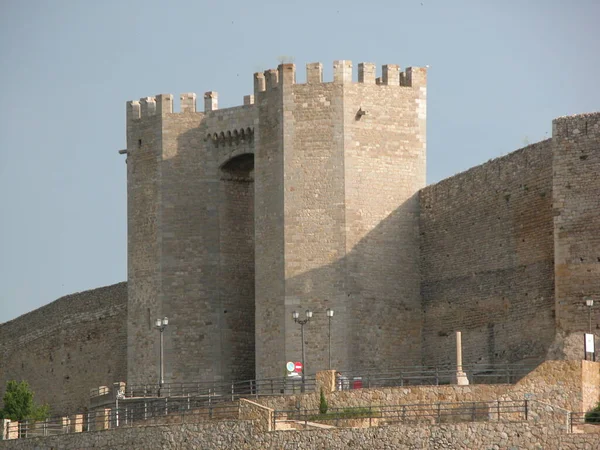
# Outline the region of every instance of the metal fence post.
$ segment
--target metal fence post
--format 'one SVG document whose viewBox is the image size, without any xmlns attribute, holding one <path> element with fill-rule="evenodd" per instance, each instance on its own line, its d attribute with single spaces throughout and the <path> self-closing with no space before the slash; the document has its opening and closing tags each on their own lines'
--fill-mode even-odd
<svg viewBox="0 0 600 450">
<path fill-rule="evenodd" d="M 500 421 L 500 402 L 501 401 L 497 400 L 497 421 Z"/>
<path fill-rule="evenodd" d="M 525 413 L 525 420 L 528 420 L 528 401 L 526 398 L 524 401 L 525 405 L 524 403 L 525 411 L 524 411 Z"/>
</svg>

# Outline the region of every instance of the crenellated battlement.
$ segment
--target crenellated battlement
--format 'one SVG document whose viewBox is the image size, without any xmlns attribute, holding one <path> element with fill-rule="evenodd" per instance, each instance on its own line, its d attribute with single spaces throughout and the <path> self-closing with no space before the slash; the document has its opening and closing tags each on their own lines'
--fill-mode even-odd
<svg viewBox="0 0 600 450">
<path fill-rule="evenodd" d="M 180 94 L 180 112 L 174 111 L 174 103 L 172 94 L 160 94 L 153 97 L 146 97 L 142 98 L 138 101 L 128 101 L 126 104 L 126 111 L 127 121 L 132 121 L 154 116 L 158 116 L 175 113 L 188 114 L 202 112 L 197 110 L 197 93 L 189 92 Z M 218 103 L 218 93 L 214 91 L 209 91 L 204 94 L 204 113 L 219 110 Z M 254 103 L 254 95 L 246 95 L 243 99 L 243 105 L 232 107 L 237 108 L 241 106 L 252 106 Z M 224 108 L 224 110 L 232 108 Z"/>
<path fill-rule="evenodd" d="M 381 77 L 376 77 L 376 65 L 372 63 L 360 62 L 358 66 L 358 84 L 411 87 L 426 87 L 426 68 L 416 67 L 409 67 L 403 72 L 398 64 L 388 64 L 381 67 Z M 280 64 L 277 69 L 269 69 L 263 72 L 254 73 L 254 91 L 255 95 L 261 92 L 268 91 L 287 84 L 296 84 L 296 68 L 294 64 Z M 353 66 L 350 60 L 338 60 L 333 62 L 333 83 L 340 84 L 346 84 L 353 83 Z M 306 64 L 306 84 L 312 84 L 329 83 L 323 80 L 323 65 L 319 62 Z"/>
<path fill-rule="evenodd" d="M 426 87 L 426 68 L 416 67 L 409 67 L 403 72 L 399 65 L 391 64 L 381 65 L 381 77 L 376 76 L 377 68 L 374 63 L 362 62 L 357 65 L 357 82 L 353 82 L 353 63 L 348 60 L 335 60 L 333 64 L 333 80 L 329 82 L 323 80 L 323 64 L 319 62 L 306 64 L 306 84 L 310 85 L 326 83 L 343 84 L 360 84 L 407 87 Z M 296 64 L 280 64 L 276 69 L 270 69 L 254 74 L 254 94 L 244 96 L 242 106 L 253 106 L 258 93 L 274 90 L 280 87 L 305 83 L 296 83 Z M 128 121 L 160 115 L 174 113 L 173 94 L 160 94 L 153 97 L 145 97 L 137 101 L 127 101 L 127 117 Z M 197 97 L 195 93 L 188 92 L 180 95 L 180 114 L 197 113 Z M 209 91 L 204 94 L 204 113 L 218 110 L 218 93 L 214 91 Z"/>
</svg>

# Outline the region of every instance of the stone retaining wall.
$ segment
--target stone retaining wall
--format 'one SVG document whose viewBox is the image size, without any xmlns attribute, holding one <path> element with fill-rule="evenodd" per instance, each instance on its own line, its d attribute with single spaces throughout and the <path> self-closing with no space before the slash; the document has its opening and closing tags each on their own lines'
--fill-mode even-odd
<svg viewBox="0 0 600 450">
<path fill-rule="evenodd" d="M 228 449 L 232 450 L 301 448 L 310 449 L 418 449 L 437 449 L 441 448 L 466 449 L 485 449 L 518 448 L 553 450 L 590 449 L 598 448 L 598 434 L 564 434 L 551 426 L 527 423 L 471 423 L 421 426 L 403 425 L 375 428 L 361 428 L 297 431 L 281 431 L 258 433 L 250 421 L 225 421 L 216 423 L 181 424 L 168 426 L 154 426 L 118 429 L 113 431 L 106 431 L 4 442 L 0 442 L 0 449 L 24 450 L 29 449 L 43 450 L 58 449 L 107 448 L 116 450 L 136 448 L 153 449 Z"/>
</svg>

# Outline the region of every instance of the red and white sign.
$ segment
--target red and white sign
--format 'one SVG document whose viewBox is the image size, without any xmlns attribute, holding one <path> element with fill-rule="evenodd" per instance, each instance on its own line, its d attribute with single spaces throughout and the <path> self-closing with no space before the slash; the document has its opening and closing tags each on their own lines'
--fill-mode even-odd
<svg viewBox="0 0 600 450">
<path fill-rule="evenodd" d="M 303 366 L 301 362 L 295 362 L 295 369 L 294 367 L 295 372 L 302 372 L 303 368 Z"/>
</svg>

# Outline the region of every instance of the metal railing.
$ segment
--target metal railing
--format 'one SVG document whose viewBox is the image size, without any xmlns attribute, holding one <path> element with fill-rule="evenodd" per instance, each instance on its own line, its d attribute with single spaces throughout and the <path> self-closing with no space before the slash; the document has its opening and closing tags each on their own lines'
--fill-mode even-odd
<svg viewBox="0 0 600 450">
<path fill-rule="evenodd" d="M 305 377 L 304 386 L 301 379 L 288 377 L 228 382 L 208 382 L 204 381 L 176 383 L 154 384 L 127 384 L 124 391 L 124 398 L 182 397 L 187 396 L 222 397 L 231 400 L 242 397 L 253 396 L 291 394 L 314 391 L 316 384 L 315 375 Z M 455 383 L 456 370 L 455 366 L 411 366 L 384 370 L 365 370 L 343 371 L 337 382 L 337 390 L 377 387 L 389 387 L 419 385 L 442 385 Z M 478 364 L 463 366 L 463 371 L 467 374 L 470 384 L 492 384 L 515 383 L 536 368 L 537 364 L 524 365 L 520 364 Z M 90 391 L 90 397 L 107 394 L 112 391 L 104 386 Z"/>
<path fill-rule="evenodd" d="M 122 405 L 118 408 L 113 408 L 54 418 L 36 422 L 32 421 L 10 422 L 4 431 L 3 440 L 57 435 L 113 429 L 118 427 L 144 425 L 155 423 L 160 424 L 187 423 L 208 420 L 233 420 L 239 418 L 239 403 L 232 404 L 214 403 L 189 398 L 183 399 L 175 399 L 166 398 L 141 401 L 128 405 Z"/>
<path fill-rule="evenodd" d="M 524 421 L 528 420 L 528 400 L 516 401 L 460 402 L 442 402 L 426 404 L 381 405 L 346 408 L 329 408 L 326 414 L 320 414 L 319 410 L 298 409 L 294 410 L 275 410 L 273 416 L 273 429 L 276 429 L 277 422 L 290 421 L 304 423 L 306 428 L 310 422 L 333 425 L 337 427 L 356 427 L 359 420 L 363 426 L 378 426 L 409 422 L 425 422 L 433 424 L 460 422 L 491 421 L 508 421 L 513 422 Z"/>
<path fill-rule="evenodd" d="M 569 426 L 568 432 L 573 432 L 573 428 L 577 426 L 581 426 L 585 425 L 588 426 L 593 427 L 600 431 L 600 415 L 594 413 L 586 412 L 569 412 Z"/>
<path fill-rule="evenodd" d="M 455 384 L 456 367 L 448 366 L 413 366 L 381 371 L 370 370 L 350 371 L 342 371 L 337 380 L 337 390 L 343 390 L 365 388 L 422 385 L 436 385 Z M 538 365 L 504 364 L 481 364 L 477 365 L 465 365 L 461 367 L 466 374 L 470 384 L 512 384 L 517 382 L 535 369 Z"/>
<path fill-rule="evenodd" d="M 314 391 L 316 384 L 315 376 L 306 376 L 303 384 L 301 378 L 278 378 L 238 381 L 226 383 L 202 382 L 174 383 L 164 383 L 161 388 L 158 384 L 127 385 L 124 391 L 124 398 L 180 397 L 221 398 L 231 401 L 244 397 L 254 397 L 275 395 L 294 394 Z"/>
</svg>

